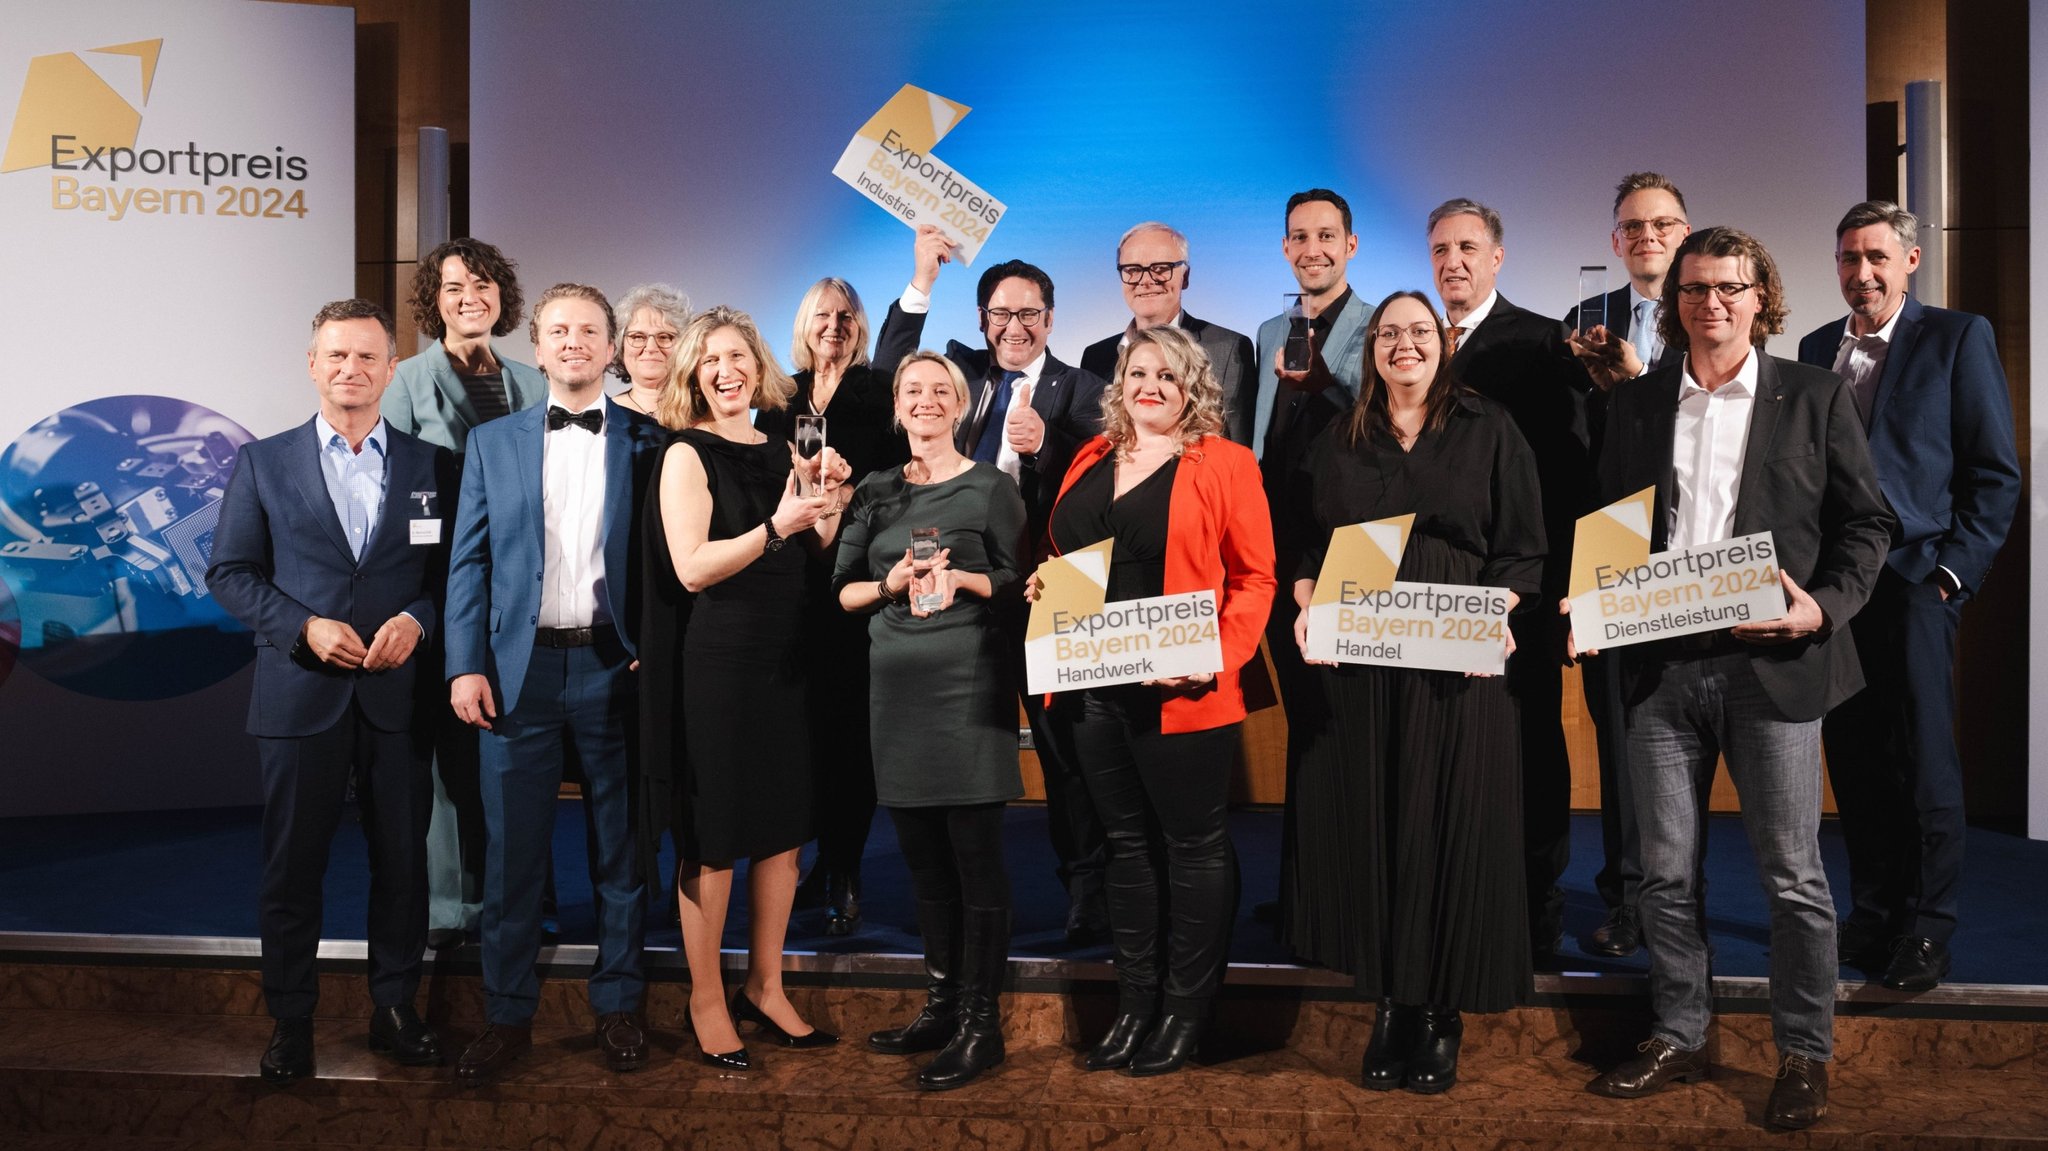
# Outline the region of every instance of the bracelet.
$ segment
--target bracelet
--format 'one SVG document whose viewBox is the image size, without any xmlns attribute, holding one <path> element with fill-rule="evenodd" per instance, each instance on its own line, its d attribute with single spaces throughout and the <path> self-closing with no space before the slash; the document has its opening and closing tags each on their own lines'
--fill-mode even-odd
<svg viewBox="0 0 2048 1151">
<path fill-rule="evenodd" d="M 885 577 L 877 581 L 877 595 L 883 602 L 891 604 L 899 604 L 903 601 L 890 593 L 887 587 Z"/>
</svg>

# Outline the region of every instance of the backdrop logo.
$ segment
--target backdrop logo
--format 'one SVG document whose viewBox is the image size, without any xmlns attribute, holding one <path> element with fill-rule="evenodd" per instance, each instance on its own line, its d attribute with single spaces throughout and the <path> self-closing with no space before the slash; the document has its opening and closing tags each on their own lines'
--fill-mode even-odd
<svg viewBox="0 0 2048 1151">
<path fill-rule="evenodd" d="M 75 52 L 37 56 L 30 61 L 24 88 L 0 168 L 0 174 L 53 164 L 52 137 L 71 136 L 76 147 L 101 151 L 134 148 L 142 115 Z M 90 49 L 94 53 L 135 57 L 140 63 L 142 103 L 147 104 L 163 40 L 155 39 Z"/>
</svg>

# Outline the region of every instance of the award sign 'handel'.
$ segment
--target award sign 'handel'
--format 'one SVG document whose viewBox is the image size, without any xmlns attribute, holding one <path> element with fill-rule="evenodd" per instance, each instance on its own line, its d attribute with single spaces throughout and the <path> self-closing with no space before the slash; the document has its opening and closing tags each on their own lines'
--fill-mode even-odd
<svg viewBox="0 0 2048 1151">
<path fill-rule="evenodd" d="M 926 223 L 937 225 L 955 245 L 957 259 L 970 265 L 1007 208 L 930 152 L 936 143 L 971 110 L 967 107 L 912 85 L 904 85 L 852 138 L 833 169 L 833 174 L 914 229 Z"/>
<path fill-rule="evenodd" d="M 1505 667 L 1510 595 L 1506 589 L 1485 586 L 1398 582 L 1394 579 L 1415 518 L 1413 514 L 1339 527 L 1334 531 L 1311 598 L 1307 632 L 1308 659 L 1499 675 Z"/>
<path fill-rule="evenodd" d="M 1569 592 L 1573 638 L 1578 651 L 1591 651 L 1781 618 L 1787 609 L 1770 532 L 1758 533 L 1656 554 L 1649 552 L 1655 489 L 1651 487 L 1579 519 L 1576 529 Z"/>
<path fill-rule="evenodd" d="M 1038 570 L 1041 594 L 1031 607 L 1026 634 L 1027 691 L 1039 694 L 1220 672 L 1223 666 L 1215 592 L 1208 590 L 1105 603 L 1112 541 L 1106 540 L 1047 560 Z"/>
</svg>

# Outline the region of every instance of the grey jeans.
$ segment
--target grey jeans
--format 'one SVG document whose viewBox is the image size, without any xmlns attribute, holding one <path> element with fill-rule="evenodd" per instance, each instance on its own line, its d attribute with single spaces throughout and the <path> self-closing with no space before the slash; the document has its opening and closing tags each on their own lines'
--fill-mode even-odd
<svg viewBox="0 0 2048 1151">
<path fill-rule="evenodd" d="M 1703 1046 L 1713 1004 L 1708 949 L 1699 914 L 1698 838 L 1703 832 L 1700 807 L 1719 755 L 1724 753 L 1770 908 L 1770 1000 L 1777 1050 L 1825 1062 L 1831 1055 L 1837 968 L 1834 907 L 1818 844 L 1822 778 L 1819 720 L 1796 722 L 1785 719 L 1759 683 L 1747 654 L 1733 653 L 1666 662 L 1653 694 L 1628 709 L 1628 766 L 1642 852 L 1641 919 L 1651 959 L 1651 995 L 1657 1036 L 1687 1051 Z"/>
</svg>

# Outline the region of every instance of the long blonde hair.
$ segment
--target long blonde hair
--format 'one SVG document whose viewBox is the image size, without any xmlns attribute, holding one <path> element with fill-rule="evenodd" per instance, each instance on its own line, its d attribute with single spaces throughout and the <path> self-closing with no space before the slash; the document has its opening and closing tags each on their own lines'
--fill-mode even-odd
<svg viewBox="0 0 2048 1151">
<path fill-rule="evenodd" d="M 1182 449 L 1189 447 L 1205 435 L 1220 434 L 1224 426 L 1221 404 L 1221 390 L 1208 355 L 1195 339 L 1176 327 L 1164 325 L 1134 331 L 1119 353 L 1112 377 L 1102 395 L 1103 434 L 1118 454 L 1129 450 L 1135 442 L 1135 432 L 1123 404 L 1123 380 L 1133 351 L 1144 344 L 1157 348 L 1187 399 L 1174 433 Z"/>
<path fill-rule="evenodd" d="M 757 377 L 750 405 L 760 409 L 779 410 L 786 407 L 797 388 L 768 350 L 757 326 L 746 313 L 725 305 L 715 305 L 692 317 L 679 338 L 669 380 L 656 402 L 654 416 L 664 427 L 678 431 L 710 418 L 710 406 L 695 383 L 696 370 L 711 333 L 729 327 L 738 333 L 757 363 Z"/>
</svg>

